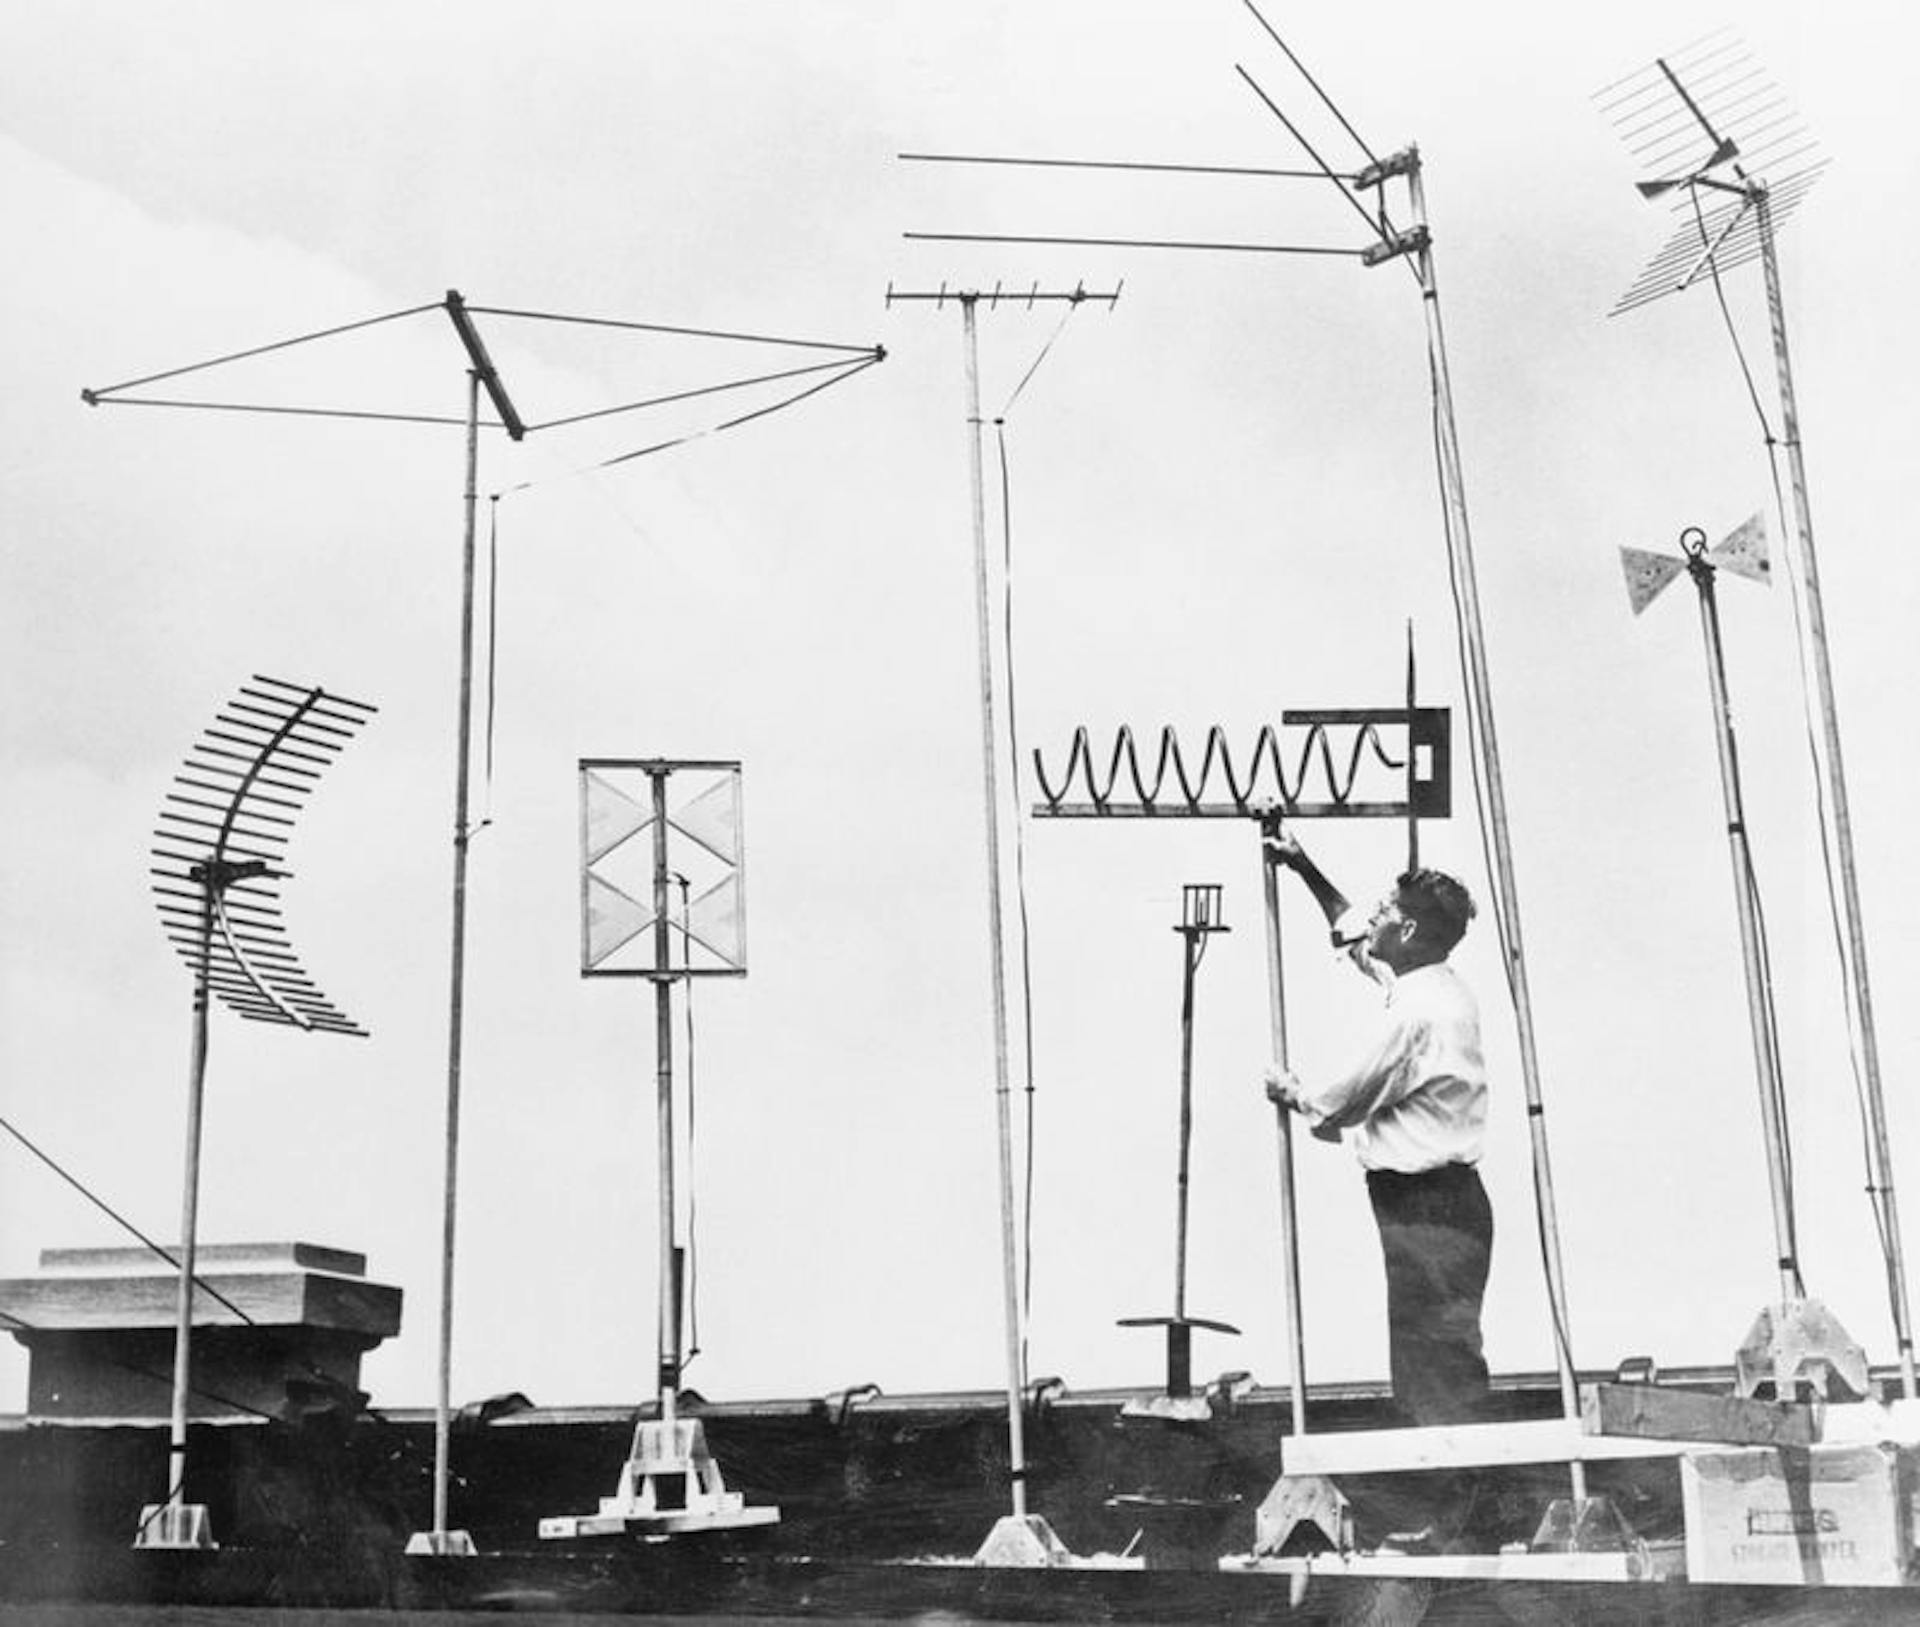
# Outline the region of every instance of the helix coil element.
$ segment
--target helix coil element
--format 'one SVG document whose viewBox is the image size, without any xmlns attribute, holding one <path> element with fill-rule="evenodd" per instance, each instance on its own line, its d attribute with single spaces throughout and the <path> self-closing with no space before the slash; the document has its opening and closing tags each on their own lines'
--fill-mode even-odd
<svg viewBox="0 0 1920 1627">
<path fill-rule="evenodd" d="M 1261 726 L 1242 777 L 1222 726 L 1209 727 L 1196 767 L 1190 767 L 1174 727 L 1162 727 L 1150 756 L 1128 726 L 1119 727 L 1102 773 L 1086 726 L 1076 727 L 1059 781 L 1050 776 L 1039 749 L 1032 754 L 1041 800 L 1032 811 L 1039 816 L 1161 816 L 1250 817 L 1274 811 L 1290 817 L 1446 817 L 1450 811 L 1450 715 L 1444 707 L 1283 712 L 1282 727 L 1303 729 L 1290 773 L 1276 726 Z M 1396 756 L 1387 731 L 1404 731 L 1404 745 Z M 1335 733 L 1353 730 L 1343 754 Z M 1382 779 L 1398 794 L 1385 795 Z"/>
</svg>

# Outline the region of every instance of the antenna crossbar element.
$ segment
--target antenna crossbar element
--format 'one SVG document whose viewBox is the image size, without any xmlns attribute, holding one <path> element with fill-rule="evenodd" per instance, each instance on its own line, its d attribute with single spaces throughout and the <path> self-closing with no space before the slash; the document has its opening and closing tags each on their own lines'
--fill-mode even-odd
<svg viewBox="0 0 1920 1627">
<path fill-rule="evenodd" d="M 1430 229 L 1423 224 L 1393 234 L 1361 251 L 1359 256 L 1364 266 L 1373 267 L 1407 255 L 1417 255 L 1429 249 L 1432 241 Z"/>
<path fill-rule="evenodd" d="M 1037 282 L 1025 290 L 1009 290 L 997 281 L 992 288 L 949 289 L 944 283 L 936 291 L 898 291 L 889 283 L 886 294 L 886 304 L 923 302 L 942 307 L 948 302 L 983 304 L 992 309 L 1004 304 L 1029 308 L 1042 303 L 1104 303 L 1111 309 L 1116 305 L 1125 284 L 1118 284 L 1109 292 L 1089 291 L 1079 282 L 1070 290 L 1042 290 Z"/>
<path fill-rule="evenodd" d="M 1417 147 L 1409 147 L 1366 165 L 1355 175 L 1350 183 L 1355 191 L 1364 191 L 1381 187 L 1390 179 L 1413 174 L 1420 162 Z"/>
<path fill-rule="evenodd" d="M 527 431 L 506 390 L 459 291 L 449 289 L 445 297 L 445 307 L 456 331 L 468 353 L 474 373 L 480 381 L 511 439 L 519 443 Z"/>
</svg>

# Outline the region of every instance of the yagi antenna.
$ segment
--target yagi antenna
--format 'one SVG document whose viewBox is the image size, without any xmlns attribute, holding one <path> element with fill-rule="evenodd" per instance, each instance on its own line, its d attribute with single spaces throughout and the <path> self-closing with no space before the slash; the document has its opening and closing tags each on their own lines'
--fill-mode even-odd
<svg viewBox="0 0 1920 1627">
<path fill-rule="evenodd" d="M 1827 165 L 1802 121 L 1736 36 L 1722 30 L 1663 57 L 1596 94 L 1596 100 L 1646 175 L 1635 184 L 1644 199 L 1669 198 L 1680 223 L 1608 314 L 1617 315 L 1753 260 L 1763 252 L 1763 232 L 1780 224 L 1798 204 Z M 1764 195 L 1772 220 L 1763 222 L 1758 204 Z"/>
</svg>

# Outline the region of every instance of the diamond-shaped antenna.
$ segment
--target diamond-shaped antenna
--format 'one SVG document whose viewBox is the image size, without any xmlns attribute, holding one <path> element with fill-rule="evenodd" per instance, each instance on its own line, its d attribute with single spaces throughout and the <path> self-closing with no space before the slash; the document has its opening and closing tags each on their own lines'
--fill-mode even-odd
<svg viewBox="0 0 1920 1627">
<path fill-rule="evenodd" d="M 278 884 L 289 875 L 282 863 L 296 815 L 328 766 L 376 710 L 371 705 L 257 674 L 222 708 L 188 754 L 165 799 L 155 834 L 153 888 L 164 930 L 203 988 L 244 1019 L 364 1036 L 365 1030 L 334 1006 L 299 966 L 281 918 Z"/>
<path fill-rule="evenodd" d="M 1608 314 L 1617 315 L 1697 283 L 1711 267 L 1723 272 L 1760 255 L 1764 226 L 1756 206 L 1756 187 L 1764 186 L 1775 227 L 1795 209 L 1826 165 L 1804 123 L 1737 37 L 1724 29 L 1696 41 L 1596 93 L 1595 99 L 1646 174 L 1637 187 L 1647 199 L 1669 197 L 1680 224 Z M 1703 190 L 1721 194 L 1709 204 L 1700 196 Z M 1764 184 L 1757 179 L 1764 170 L 1777 178 Z"/>
</svg>

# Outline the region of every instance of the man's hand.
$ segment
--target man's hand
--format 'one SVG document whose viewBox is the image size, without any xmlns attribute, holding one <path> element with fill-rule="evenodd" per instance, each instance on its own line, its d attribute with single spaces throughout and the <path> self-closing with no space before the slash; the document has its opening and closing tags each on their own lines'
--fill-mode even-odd
<svg viewBox="0 0 1920 1627">
<path fill-rule="evenodd" d="M 1296 837 L 1283 826 L 1277 824 L 1263 832 L 1262 840 L 1265 851 L 1272 856 L 1276 863 L 1293 869 L 1304 856 L 1304 850 Z"/>
<path fill-rule="evenodd" d="M 1284 1109 L 1302 1111 L 1302 1087 L 1298 1077 L 1288 1070 L 1275 1065 L 1264 1070 L 1263 1079 L 1266 1096 L 1276 1105 Z"/>
</svg>

